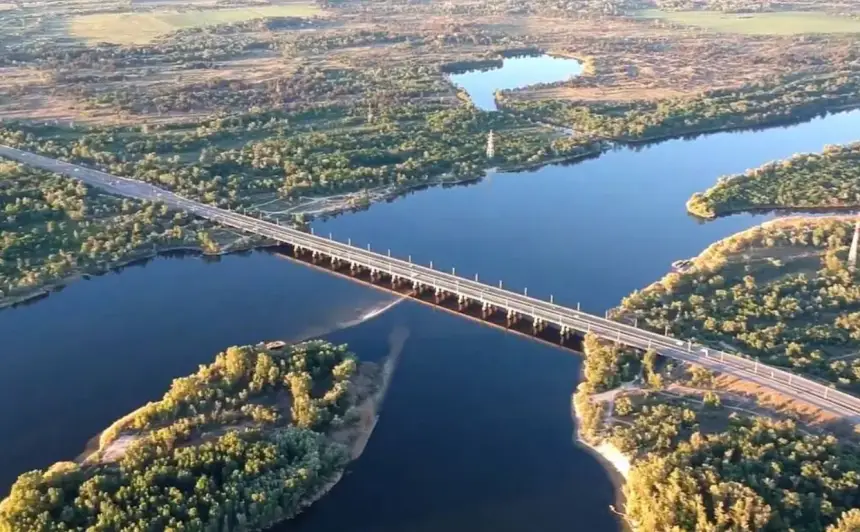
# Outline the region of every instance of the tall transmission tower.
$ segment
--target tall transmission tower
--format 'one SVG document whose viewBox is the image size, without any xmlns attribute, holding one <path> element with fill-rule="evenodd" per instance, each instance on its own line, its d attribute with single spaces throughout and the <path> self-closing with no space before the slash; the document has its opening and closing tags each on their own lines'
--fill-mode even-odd
<svg viewBox="0 0 860 532">
<path fill-rule="evenodd" d="M 488 135 L 487 142 L 486 154 L 488 159 L 492 159 L 495 155 L 494 136 L 494 132 L 491 130 Z"/>
<path fill-rule="evenodd" d="M 859 218 L 855 224 L 855 228 L 851 246 L 848 257 L 848 268 L 853 272 L 856 268 L 857 257 L 858 247 L 858 242 L 860 242 L 860 220 Z"/>
</svg>

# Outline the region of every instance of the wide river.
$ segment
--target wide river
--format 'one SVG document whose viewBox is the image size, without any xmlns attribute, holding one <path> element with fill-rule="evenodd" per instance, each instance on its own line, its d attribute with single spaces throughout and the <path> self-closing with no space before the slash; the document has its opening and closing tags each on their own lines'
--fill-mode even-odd
<svg viewBox="0 0 860 532">
<path fill-rule="evenodd" d="M 18 473 L 77 456 L 89 438 L 122 414 L 161 395 L 173 378 L 190 373 L 226 346 L 279 338 L 293 340 L 320 334 L 350 345 L 361 357 L 376 358 L 404 345 L 379 424 L 365 452 L 331 493 L 285 530 L 320 531 L 612 531 L 619 527 L 608 507 L 615 498 L 610 476 L 592 455 L 574 445 L 569 405 L 581 362 L 576 356 L 407 301 L 358 324 L 362 316 L 390 301 L 384 294 L 261 251 L 217 260 L 161 258 L 147 264 L 75 284 L 37 303 L 0 312 L 0 492 L 6 491 Z M 475 186 L 431 189 L 315 225 L 318 233 L 328 233 L 435 265 L 517 288 L 596 312 L 615 306 L 622 297 L 662 276 L 673 260 L 692 256 L 715 240 L 762 221 L 763 217 L 737 216 L 702 225 L 686 215 L 683 204 L 692 192 L 706 188 L 718 177 L 800 152 L 820 150 L 825 144 L 853 141 L 860 130 L 860 112 L 853 111 L 786 128 L 712 135 L 608 153 L 596 160 L 517 173 L 495 173 Z"/>
</svg>

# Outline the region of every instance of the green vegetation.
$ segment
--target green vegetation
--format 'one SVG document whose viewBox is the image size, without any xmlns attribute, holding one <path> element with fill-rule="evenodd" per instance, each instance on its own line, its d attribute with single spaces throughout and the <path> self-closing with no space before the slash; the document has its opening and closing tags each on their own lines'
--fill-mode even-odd
<svg viewBox="0 0 860 532">
<path fill-rule="evenodd" d="M 857 274 L 849 269 L 845 261 L 853 230 L 853 220 L 811 218 L 780 220 L 734 235 L 711 246 L 693 261 L 692 267 L 682 272 L 669 273 L 660 281 L 624 299 L 619 312 L 624 315 L 637 316 L 641 325 L 662 333 L 667 326 L 673 335 L 720 347 L 732 346 L 745 355 L 830 382 L 849 391 L 860 392 L 860 358 L 856 354 L 860 345 L 860 286 Z"/>
<path fill-rule="evenodd" d="M 860 105 L 860 74 L 852 71 L 824 74 L 803 75 L 746 85 L 738 89 L 720 89 L 693 96 L 651 101 L 640 101 L 584 105 L 558 100 L 521 100 L 516 97 L 517 91 L 502 91 L 499 104 L 507 110 L 533 119 L 573 128 L 579 135 L 628 141 L 650 140 L 717 130 L 767 125 L 809 119 L 827 112 Z"/>
<path fill-rule="evenodd" d="M 332 432 L 349 425 L 351 407 L 362 398 L 353 386 L 357 362 L 344 346 L 336 347 L 320 340 L 272 351 L 261 346 L 231 347 L 192 376 L 176 379 L 162 400 L 148 405 L 118 421 L 103 434 L 99 450 L 82 464 L 58 463 L 47 470 L 26 473 L 13 485 L 10 496 L 0 504 L 0 531 L 77 530 L 259 530 L 294 516 L 336 481 L 349 459 L 346 447 L 332 440 Z"/>
<path fill-rule="evenodd" d="M 180 248 L 199 248 L 212 251 L 218 248 L 202 225 L 183 213 L 169 213 L 164 206 L 113 197 L 90 189 L 78 181 L 55 174 L 29 169 L 18 164 L 0 159 L 0 279 L 0 301 L 27 293 L 77 274 L 103 272 L 122 263 L 150 255 L 157 249 Z"/>
<path fill-rule="evenodd" d="M 624 489 L 627 515 L 643 531 L 694 530 L 821 531 L 846 512 L 855 508 L 859 497 L 860 465 L 858 450 L 852 445 L 839 443 L 834 437 L 804 434 L 794 423 L 734 417 L 727 431 L 709 435 L 693 432 L 688 441 L 679 441 L 665 450 L 658 447 L 636 464 Z M 672 431 L 676 419 L 662 414 L 659 407 L 644 412 L 636 425 L 640 427 L 662 426 Z"/>
<path fill-rule="evenodd" d="M 721 178 L 717 184 L 703 193 L 695 193 L 687 203 L 687 209 L 691 213 L 702 218 L 712 218 L 742 211 L 769 209 L 829 209 L 855 207 L 860 206 L 860 143 L 843 146 L 827 146 L 822 154 L 802 154 L 783 161 L 769 163 L 741 174 Z"/>
<path fill-rule="evenodd" d="M 320 13 L 320 9 L 312 3 L 299 3 L 294 4 L 220 9 L 194 9 L 186 11 L 167 11 L 91 14 L 74 17 L 69 22 L 69 35 L 93 43 L 142 44 L 149 43 L 159 36 L 167 34 L 183 29 L 231 23 L 273 17 L 306 17 Z"/>
<path fill-rule="evenodd" d="M 633 350 L 610 345 L 590 335 L 585 340 L 586 372 L 575 396 L 579 434 L 592 443 L 606 441 L 632 459 L 633 465 L 624 488 L 626 502 L 625 517 L 638 530 L 645 532 L 664 532 L 668 530 L 726 530 L 799 531 L 848 530 L 857 517 L 854 510 L 860 497 L 860 453 L 853 443 L 840 442 L 833 436 L 807 433 L 793 422 L 753 418 L 725 411 L 713 401 L 720 396 L 706 388 L 704 405 L 661 392 L 662 379 L 650 379 L 652 390 L 633 390 L 614 400 L 614 419 L 609 419 L 605 402 L 592 400 L 590 391 L 604 391 L 613 369 L 627 380 L 631 361 L 640 356 Z M 657 371 L 654 365 L 655 354 L 645 356 L 644 372 L 668 377 L 669 371 Z M 694 380 L 702 381 L 702 369 L 693 370 Z"/>
<path fill-rule="evenodd" d="M 821 33 L 860 33 L 860 19 L 818 12 L 797 12 L 737 13 L 723 13 L 712 11 L 671 11 L 647 10 L 637 13 L 639 17 L 664 20 L 675 23 L 703 28 L 716 31 L 754 35 L 787 35 Z"/>
</svg>

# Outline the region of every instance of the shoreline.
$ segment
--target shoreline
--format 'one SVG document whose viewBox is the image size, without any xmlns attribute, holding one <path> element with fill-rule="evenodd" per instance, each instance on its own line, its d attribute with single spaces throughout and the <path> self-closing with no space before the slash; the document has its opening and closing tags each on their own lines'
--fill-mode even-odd
<svg viewBox="0 0 860 532">
<path fill-rule="evenodd" d="M 302 211 L 301 203 L 287 210 L 306 215 L 312 220 L 338 216 L 350 212 L 364 210 L 377 203 L 393 201 L 410 193 L 439 186 L 445 187 L 464 186 L 482 181 L 492 172 L 514 173 L 542 168 L 546 166 L 570 164 L 597 157 L 616 148 L 632 149 L 637 146 L 722 132 L 737 132 L 793 126 L 815 119 L 817 115 L 793 120 L 779 120 L 739 126 L 729 125 L 663 134 L 637 139 L 594 139 L 594 147 L 585 152 L 573 155 L 554 157 L 540 161 L 511 164 L 486 168 L 478 175 L 456 179 L 447 179 L 444 175 L 427 181 L 378 187 L 378 196 L 371 199 L 367 204 L 357 206 L 346 199 L 314 211 Z M 204 256 L 225 256 L 233 253 L 270 247 L 269 243 L 242 246 L 213 253 L 207 253 L 198 246 L 171 246 L 128 258 L 96 271 L 79 271 L 17 294 L 0 298 L 0 310 L 35 301 L 47 297 L 86 276 L 96 276 L 152 259 L 171 252 L 183 251 Z M 745 212 L 815 211 L 815 208 L 806 209 L 802 207 L 761 207 L 753 210 L 739 209 L 704 218 L 687 210 L 690 215 L 704 221 L 709 221 Z M 860 102 L 826 110 L 824 115 L 860 110 Z M 329 200 L 355 193 L 340 193 L 309 198 L 309 203 L 318 202 L 324 203 Z M 860 208 L 855 206 L 820 208 L 822 213 L 836 213 Z"/>
<path fill-rule="evenodd" d="M 576 400 L 571 400 L 571 409 L 575 426 L 575 431 L 573 440 L 574 444 L 594 457 L 609 476 L 615 492 L 614 497 L 615 502 L 610 506 L 610 510 L 618 517 L 618 521 L 624 529 L 635 532 L 635 528 L 628 520 L 624 512 L 626 501 L 624 493 L 624 487 L 628 480 L 632 466 L 632 460 L 611 443 L 604 439 L 596 443 L 589 442 L 580 435 L 579 427 L 582 423 L 582 417 L 576 405 Z M 587 400 L 592 401 L 595 394 L 591 394 Z M 605 427 L 605 418 L 603 422 Z"/>
<path fill-rule="evenodd" d="M 362 455 L 379 421 L 380 415 L 380 407 L 384 399 L 398 362 L 403 343 L 407 339 L 403 337 L 399 346 L 394 348 L 382 364 L 380 375 L 380 380 L 377 390 L 363 401 L 352 407 L 360 412 L 363 408 L 372 415 L 372 422 L 362 427 L 360 419 L 356 420 L 357 425 L 352 433 L 355 438 L 348 447 L 350 458 L 349 463 L 317 492 L 311 497 L 301 503 L 301 508 L 298 513 L 301 513 L 328 494 L 343 478 L 347 471 L 347 467 Z M 294 518 L 287 519 L 281 522 L 287 522 Z"/>
<path fill-rule="evenodd" d="M 773 214 L 778 215 L 782 214 L 815 215 L 836 215 L 845 214 L 860 210 L 860 203 L 854 204 L 834 206 L 825 206 L 803 205 L 795 206 L 773 205 L 766 205 L 747 208 L 731 208 L 719 212 L 715 212 L 712 216 L 703 216 L 692 211 L 688 207 L 687 213 L 701 220 L 709 222 L 739 214 L 763 215 L 768 214 Z"/>
<path fill-rule="evenodd" d="M 598 443 L 591 443 L 581 437 L 577 428 L 574 439 L 575 443 L 588 451 L 599 459 L 610 472 L 614 474 L 617 478 L 623 480 L 622 484 L 628 480 L 632 464 L 631 459 L 625 455 L 616 447 L 606 440 L 602 440 Z M 582 423 L 581 415 L 574 402 L 572 406 L 572 410 L 577 427 Z M 590 395 L 589 400 L 594 397 Z"/>
<path fill-rule="evenodd" d="M 174 252 L 184 252 L 197 256 L 216 257 L 271 247 L 272 243 L 247 244 L 212 253 L 204 251 L 199 245 L 181 245 L 158 248 L 126 258 L 118 262 L 109 264 L 104 269 L 75 271 L 64 277 L 53 280 L 16 294 L 0 298 L 0 311 L 33 302 L 45 298 L 86 277 L 100 276 L 113 271 L 128 267 Z M 575 162 L 599 156 L 607 150 L 602 146 L 582 154 L 558 157 L 535 163 L 522 163 L 484 169 L 480 175 L 452 180 L 442 177 L 425 182 L 403 185 L 390 190 L 381 190 L 378 197 L 372 198 L 367 205 L 357 206 L 349 204 L 347 200 L 310 212 L 297 211 L 306 215 L 311 219 L 334 217 L 353 211 L 364 210 L 377 203 L 390 202 L 410 193 L 439 186 L 445 187 L 464 186 L 481 182 L 492 172 L 507 172 L 514 173 L 548 166 Z M 324 202 L 345 194 L 333 194 L 328 196 L 314 197 L 312 201 Z"/>
<path fill-rule="evenodd" d="M 14 295 L 0 298 L 0 311 L 5 309 L 27 304 L 43 298 L 49 297 L 52 293 L 60 291 L 73 283 L 88 277 L 95 277 L 128 267 L 134 266 L 170 253 L 186 253 L 193 256 L 212 257 L 218 257 L 268 247 L 270 244 L 260 244 L 258 245 L 243 245 L 213 253 L 206 252 L 200 246 L 184 245 L 170 246 L 153 250 L 130 257 L 109 265 L 103 269 L 95 271 L 76 271 L 66 276 L 32 288 L 33 289 Z"/>
</svg>

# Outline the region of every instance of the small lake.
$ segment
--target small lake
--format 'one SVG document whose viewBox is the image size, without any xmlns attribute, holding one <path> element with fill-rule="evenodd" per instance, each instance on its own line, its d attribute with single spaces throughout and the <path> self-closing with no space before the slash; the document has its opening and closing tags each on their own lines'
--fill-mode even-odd
<svg viewBox="0 0 860 532">
<path fill-rule="evenodd" d="M 618 531 L 618 523 L 609 508 L 615 497 L 610 477 L 593 456 L 574 445 L 569 399 L 578 381 L 579 357 L 408 301 L 364 322 L 362 317 L 391 303 L 390 296 L 261 251 L 211 260 L 167 257 L 73 285 L 34 304 L 0 312 L 0 450 L 0 492 L 5 492 L 19 473 L 75 457 L 93 435 L 120 416 L 163 393 L 173 378 L 188 374 L 227 346 L 278 338 L 293 340 L 322 335 L 335 342 L 346 342 L 363 358 L 374 359 L 403 348 L 378 426 L 362 457 L 350 467 L 342 482 L 296 521 L 275 528 L 283 532 L 423 532 Z M 684 203 L 691 193 L 711 185 L 719 177 L 800 152 L 819 151 L 827 144 L 858 140 L 860 113 L 851 111 L 787 128 L 717 134 L 616 151 L 570 166 L 555 165 L 527 172 L 495 174 L 472 186 L 430 189 L 356 213 L 313 224 L 316 230 L 413 259 L 495 282 L 542 297 L 600 312 L 617 304 L 622 297 L 664 275 L 673 260 L 694 256 L 713 241 L 763 221 L 767 216 L 740 215 L 703 224 L 685 214 Z"/>
<path fill-rule="evenodd" d="M 556 57 L 547 55 L 532 57 L 517 57 L 503 59 L 503 67 L 484 71 L 477 70 L 463 73 L 450 75 L 450 79 L 453 83 L 467 92 L 475 105 L 481 110 L 490 111 L 497 110 L 494 93 L 499 90 L 515 89 L 537 84 L 562 81 L 581 74 L 582 66 L 580 62 L 574 59 Z"/>
</svg>

